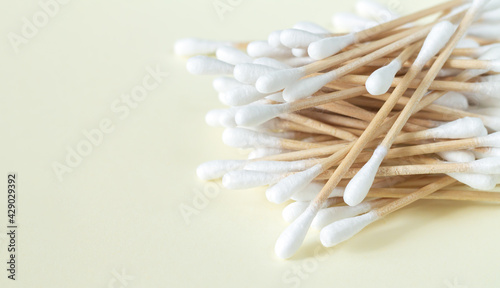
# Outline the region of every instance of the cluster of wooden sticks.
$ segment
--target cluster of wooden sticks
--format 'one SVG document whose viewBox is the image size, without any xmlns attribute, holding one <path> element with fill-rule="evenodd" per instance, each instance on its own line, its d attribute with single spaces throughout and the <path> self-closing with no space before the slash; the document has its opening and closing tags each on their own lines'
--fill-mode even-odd
<svg viewBox="0 0 500 288">
<path fill-rule="evenodd" d="M 205 118 L 209 125 L 226 127 L 223 136 L 224 143 L 233 147 L 253 149 L 247 160 L 216 160 L 201 164 L 197 171 L 200 178 L 207 180 L 222 178 L 223 185 L 230 189 L 243 189 L 269 185 L 265 194 L 271 202 L 278 203 L 294 200 L 283 211 L 284 218 L 291 223 L 277 240 L 275 251 L 280 258 L 290 258 L 300 246 L 310 226 L 321 230 L 320 239 L 324 246 L 333 246 L 351 237 L 369 224 L 419 199 L 441 199 L 500 202 L 500 194 L 491 192 L 500 181 L 500 131 L 500 66 L 500 32 L 493 27 L 500 23 L 500 1 L 477 0 L 471 1 L 453 0 L 399 18 L 375 2 L 360 0 L 357 6 L 363 16 L 385 13 L 392 16 L 386 21 L 369 28 L 334 34 L 314 23 L 300 22 L 294 28 L 272 32 L 267 40 L 247 43 L 221 42 L 184 38 L 176 43 L 175 52 L 182 55 L 215 54 L 217 58 L 201 55 L 190 58 L 186 66 L 193 74 L 231 74 L 235 77 L 219 77 L 214 80 L 214 87 L 219 93 L 219 99 L 230 108 L 210 111 Z M 416 23 L 426 17 L 425 25 Z"/>
</svg>

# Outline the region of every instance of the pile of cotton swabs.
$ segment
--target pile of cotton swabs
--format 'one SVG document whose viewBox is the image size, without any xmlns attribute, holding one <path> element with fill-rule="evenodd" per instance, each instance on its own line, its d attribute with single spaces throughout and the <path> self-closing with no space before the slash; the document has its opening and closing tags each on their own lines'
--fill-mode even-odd
<svg viewBox="0 0 500 288">
<path fill-rule="evenodd" d="M 267 185 L 266 198 L 273 203 L 291 202 L 283 211 L 283 218 L 291 223 L 276 241 L 275 252 L 281 258 L 289 258 L 299 249 L 310 227 L 321 229 L 320 240 L 324 246 L 330 247 L 348 239 L 371 223 L 419 199 L 444 199 L 478 201 L 500 201 L 499 193 L 490 192 L 500 181 L 500 131 L 500 64 L 500 0 L 450 1 L 400 18 L 377 3 L 364 0 L 356 4 L 359 14 L 365 17 L 388 15 L 386 23 L 345 13 L 334 15 L 334 22 L 350 28 L 350 33 L 333 33 L 314 23 L 300 22 L 290 29 L 275 31 L 270 34 L 267 41 L 241 42 L 219 42 L 191 38 L 179 40 L 175 46 L 176 54 L 194 56 L 187 61 L 187 69 L 194 74 L 225 74 L 212 82 L 221 102 L 230 108 L 209 111 L 205 118 L 208 125 L 225 127 L 223 142 L 232 147 L 253 149 L 247 160 L 216 160 L 201 164 L 197 170 L 198 176 L 204 180 L 221 179 L 227 189 L 244 189 Z"/>
</svg>

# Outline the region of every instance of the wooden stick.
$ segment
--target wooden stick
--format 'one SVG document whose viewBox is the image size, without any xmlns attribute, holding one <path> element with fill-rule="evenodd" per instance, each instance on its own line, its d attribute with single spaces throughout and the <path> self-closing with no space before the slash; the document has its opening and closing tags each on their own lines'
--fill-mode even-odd
<svg viewBox="0 0 500 288">
<path fill-rule="evenodd" d="M 464 59 L 448 59 L 445 63 L 443 67 L 445 68 L 462 69 L 483 69 L 488 70 L 492 68 L 492 63 L 488 60 Z M 392 60 L 391 58 L 380 58 L 367 64 L 368 66 L 379 67 L 384 66 Z M 401 62 L 403 67 L 410 67 L 412 63 L 411 61 L 405 61 L 407 60 Z M 424 67 L 430 67 L 435 59 L 433 59 Z"/>
<path fill-rule="evenodd" d="M 428 185 L 427 185 L 420 189 L 394 201 L 389 204 L 383 206 L 374 210 L 379 217 L 383 217 L 412 203 L 437 191 L 456 182 L 453 178 L 446 176 Z"/>
<path fill-rule="evenodd" d="M 280 118 L 304 125 L 318 131 L 331 135 L 340 139 L 347 140 L 353 140 L 357 139 L 357 136 L 343 129 L 338 128 L 304 116 L 297 114 L 285 114 L 280 116 Z"/>
<path fill-rule="evenodd" d="M 447 189 L 437 191 L 429 195 L 422 197 L 422 199 L 443 200 L 473 201 L 496 202 L 500 202 L 500 193 L 494 192 L 473 191 L 463 190 L 457 190 Z M 415 191 L 415 189 L 407 188 L 372 188 L 369 193 L 367 197 L 394 198 L 401 198 L 406 196 Z"/>
<path fill-rule="evenodd" d="M 433 80 L 430 84 L 429 87 L 430 90 L 452 91 L 465 92 L 477 92 L 480 84 L 454 81 Z M 364 85 L 369 76 L 359 75 L 347 75 L 335 81 L 339 82 L 360 85 Z M 409 87 L 414 89 L 419 87 L 422 82 L 420 79 L 416 79 L 411 81 Z M 392 82 L 391 87 L 395 87 L 404 79 L 396 76 Z"/>
</svg>

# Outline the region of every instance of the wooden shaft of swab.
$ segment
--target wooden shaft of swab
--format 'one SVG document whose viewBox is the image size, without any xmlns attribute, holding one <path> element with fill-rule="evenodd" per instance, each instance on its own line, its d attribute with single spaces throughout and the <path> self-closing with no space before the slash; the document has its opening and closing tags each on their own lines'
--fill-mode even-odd
<svg viewBox="0 0 500 288">
<path fill-rule="evenodd" d="M 299 113 L 308 117 L 316 119 L 323 122 L 331 124 L 340 126 L 361 129 L 365 130 L 368 125 L 368 122 L 361 120 L 335 114 L 326 113 L 311 111 L 305 111 Z"/>
<path fill-rule="evenodd" d="M 297 114 L 285 114 L 280 116 L 280 118 L 288 120 L 293 122 L 300 123 L 311 128 L 344 140 L 353 140 L 357 139 L 357 136 L 347 131 L 324 123 L 304 116 Z"/>
<path fill-rule="evenodd" d="M 325 94 L 295 101 L 291 103 L 288 109 L 288 112 L 293 112 L 305 109 L 311 108 L 331 102 L 336 101 L 347 99 L 361 95 L 367 92 L 365 86 L 358 86 L 360 87 L 355 87 L 343 90 Z"/>
<path fill-rule="evenodd" d="M 409 165 L 387 166 L 382 166 L 377 170 L 376 177 L 410 176 L 419 175 L 445 174 L 448 173 L 474 173 L 475 169 L 468 163 L 451 163 L 439 162 L 435 164 L 421 164 Z M 358 173 L 361 168 L 350 168 L 347 173 L 345 173 L 343 178 L 352 178 Z M 323 180 L 328 179 L 334 172 L 331 170 L 327 170 L 318 177 L 318 179 Z"/>
<path fill-rule="evenodd" d="M 422 197 L 422 199 L 441 200 L 473 201 L 496 202 L 500 202 L 500 193 L 492 192 L 477 191 L 457 190 L 448 189 L 437 191 L 429 195 Z M 401 198 L 406 196 L 415 191 L 415 189 L 407 188 L 372 188 L 369 192 L 367 197 L 388 198 Z"/>
<path fill-rule="evenodd" d="M 280 142 L 280 146 L 282 149 L 295 150 L 301 150 L 314 148 L 325 147 L 325 145 L 319 143 L 315 143 L 299 141 L 295 140 L 287 139 L 281 139 Z"/>
<path fill-rule="evenodd" d="M 383 217 L 412 203 L 437 191 L 456 182 L 453 178 L 446 176 L 411 193 L 388 204 L 378 208 L 374 210 L 379 217 Z"/>
<path fill-rule="evenodd" d="M 451 81 L 433 80 L 429 86 L 429 90 L 453 91 L 466 92 L 476 92 L 478 88 L 478 84 L 474 83 L 463 82 L 455 81 Z M 359 75 L 347 75 L 337 81 L 343 82 L 351 84 L 364 85 L 369 76 Z M 409 87 L 414 89 L 419 87 L 423 80 L 417 79 L 411 81 Z M 399 77 L 395 77 L 391 84 L 391 87 L 396 87 L 403 79 Z"/>
<path fill-rule="evenodd" d="M 318 131 L 309 127 L 291 121 L 280 119 L 276 122 L 276 128 L 283 130 L 289 130 L 313 134 L 318 132 Z"/>
<path fill-rule="evenodd" d="M 419 175 L 437 174 L 456 173 L 474 173 L 475 171 L 474 167 L 469 164 L 471 163 L 441 163 L 437 164 L 426 164 L 408 165 L 390 166 L 386 166 L 380 167 L 377 172 L 376 176 L 381 177 L 396 176 Z M 354 176 L 357 171 L 353 170 L 351 175 Z"/>
<path fill-rule="evenodd" d="M 487 60 L 465 59 L 448 59 L 443 66 L 445 68 L 464 69 L 462 70 L 471 69 L 487 69 L 485 70 L 491 69 L 491 61 Z M 381 58 L 371 62 L 367 64 L 368 66 L 379 67 L 384 66 L 393 59 L 389 58 Z M 403 61 L 403 67 L 410 67 L 412 63 L 410 60 L 405 62 Z M 424 67 L 430 67 L 434 61 L 432 60 Z"/>
<path fill-rule="evenodd" d="M 393 29 L 406 24 L 412 22 L 419 20 L 424 17 L 452 8 L 456 7 L 467 2 L 462 0 L 453 0 L 422 10 L 418 11 L 414 13 L 401 17 L 395 19 L 367 29 L 355 33 L 356 42 L 361 42 L 371 38 L 372 37 L 385 31 Z"/>
</svg>

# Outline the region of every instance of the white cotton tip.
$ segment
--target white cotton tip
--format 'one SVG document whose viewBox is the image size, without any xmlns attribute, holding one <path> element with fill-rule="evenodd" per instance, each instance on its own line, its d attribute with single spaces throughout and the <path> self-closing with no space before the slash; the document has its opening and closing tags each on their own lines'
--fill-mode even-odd
<svg viewBox="0 0 500 288">
<path fill-rule="evenodd" d="M 257 64 L 249 63 L 239 64 L 234 66 L 234 75 L 235 79 L 236 79 L 242 83 L 247 84 L 255 84 L 258 78 L 262 76 L 270 73 L 276 71 L 276 69 L 271 67 Z"/>
<path fill-rule="evenodd" d="M 332 23 L 336 30 L 350 32 L 355 32 L 373 27 L 378 25 L 378 23 L 374 21 L 368 20 L 354 14 L 345 12 L 341 12 L 339 13 L 335 13 L 332 17 Z"/>
<path fill-rule="evenodd" d="M 257 91 L 253 85 L 240 85 L 239 87 L 223 92 L 219 94 L 219 99 L 223 104 L 231 106 L 240 106 L 249 104 L 258 100 L 262 99 L 267 95 Z"/>
<path fill-rule="evenodd" d="M 234 66 L 211 57 L 206 56 L 202 55 L 200 55 L 189 58 L 186 65 L 187 70 L 191 73 L 197 75 L 202 75 L 223 74 L 232 74 L 233 72 Z"/>
<path fill-rule="evenodd" d="M 310 207 L 308 207 L 303 213 L 284 230 L 277 240 L 275 247 L 275 252 L 278 257 L 282 259 L 286 259 L 291 257 L 300 247 L 309 229 L 311 223 L 317 212 Z"/>
<path fill-rule="evenodd" d="M 280 181 L 274 185 L 268 188 L 266 192 L 266 197 L 270 202 L 279 204 L 289 200 L 292 195 L 301 190 L 305 188 L 316 177 L 323 172 L 321 163 L 314 166 L 304 171 L 293 174 L 288 176 Z"/>
<path fill-rule="evenodd" d="M 228 46 L 220 46 L 216 51 L 216 58 L 224 62 L 234 65 L 244 63 L 250 63 L 254 60 L 249 56 L 245 53 L 238 49 L 234 47 Z"/>
<path fill-rule="evenodd" d="M 297 29 L 286 29 L 281 32 L 280 36 L 280 40 L 283 45 L 290 48 L 301 48 L 303 49 L 308 47 L 310 43 L 324 38 L 320 35 Z"/>
<path fill-rule="evenodd" d="M 479 159 L 469 163 L 469 164 L 474 171 L 473 173 L 486 174 L 500 174 L 500 157 L 490 157 L 492 158 L 487 158 Z"/>
<path fill-rule="evenodd" d="M 266 75 L 261 76 L 257 81 L 255 85 L 258 91 L 262 93 L 270 93 L 277 92 L 283 89 L 289 85 L 293 83 L 305 75 L 305 69 L 301 67 L 282 70 L 272 72 Z"/>
<path fill-rule="evenodd" d="M 222 138 L 225 145 L 232 147 L 241 148 L 264 147 L 279 148 L 281 139 L 265 134 L 242 128 L 226 128 L 223 133 Z"/>
<path fill-rule="evenodd" d="M 211 180 L 221 178 L 225 174 L 230 171 L 241 169 L 247 161 L 245 160 L 215 160 L 200 164 L 197 168 L 196 172 L 198 177 L 203 180 Z"/>
<path fill-rule="evenodd" d="M 468 32 L 467 30 L 468 35 L 470 35 L 486 39 L 495 40 L 499 40 L 500 38 L 500 31 L 498 31 L 498 26 L 494 24 L 488 24 L 475 24 L 469 27 Z"/>
<path fill-rule="evenodd" d="M 276 93 L 266 96 L 266 99 L 280 103 L 282 103 L 286 102 L 283 98 L 282 92 L 277 92 L 279 93 Z"/>
<path fill-rule="evenodd" d="M 244 170 L 248 170 L 273 173 L 278 173 L 297 172 L 302 171 L 310 167 L 310 161 L 304 160 L 298 160 L 296 161 L 260 161 L 250 162 L 245 165 Z"/>
<path fill-rule="evenodd" d="M 221 123 L 220 119 L 222 114 L 225 113 L 226 109 L 215 109 L 207 112 L 207 113 L 205 116 L 205 121 L 209 126 L 216 127 L 223 126 Z"/>
<path fill-rule="evenodd" d="M 387 65 L 382 67 L 373 72 L 368 78 L 365 84 L 367 91 L 372 95 L 381 95 L 387 92 L 390 88 L 396 74 L 401 68 L 401 61 L 397 59 L 392 61 Z"/>
<path fill-rule="evenodd" d="M 298 81 L 290 85 L 284 89 L 283 94 L 284 101 L 291 102 L 308 97 L 321 89 L 325 85 L 334 80 L 336 77 L 335 71 L 331 71 L 317 76 L 305 78 Z"/>
<path fill-rule="evenodd" d="M 471 162 L 476 160 L 475 155 L 471 151 L 461 150 L 456 150 L 454 151 L 448 151 L 438 152 L 437 154 L 442 158 L 447 161 L 452 162 L 462 163 Z"/>
<path fill-rule="evenodd" d="M 213 54 L 216 50 L 218 48 L 225 45 L 230 45 L 226 42 L 213 41 L 195 38 L 185 38 L 176 41 L 174 45 L 174 50 L 176 55 L 185 56 L 192 56 L 202 54 L 206 55 Z"/>
<path fill-rule="evenodd" d="M 391 11 L 391 10 L 375 1 L 367 0 L 358 0 L 355 7 L 357 14 L 362 17 L 371 19 L 380 22 L 385 22 L 393 20 L 400 16 L 396 14 Z"/>
<path fill-rule="evenodd" d="M 500 148 L 500 132 L 495 132 L 483 137 L 481 137 L 477 139 L 478 141 L 481 145 L 481 147 L 491 147 Z"/>
<path fill-rule="evenodd" d="M 325 183 L 313 182 L 311 182 L 304 188 L 298 191 L 291 196 L 291 199 L 297 201 L 312 201 L 319 193 L 323 187 L 324 187 Z M 345 188 L 343 187 L 336 187 L 336 188 L 332 190 L 332 191 L 328 197 L 330 198 L 335 197 L 342 197 L 344 193 Z"/>
<path fill-rule="evenodd" d="M 455 47 L 455 49 L 468 48 L 476 48 L 480 47 L 480 44 L 474 40 L 470 38 L 462 38 L 457 44 Z"/>
<path fill-rule="evenodd" d="M 291 51 L 288 49 L 270 46 L 267 41 L 253 41 L 248 44 L 247 48 L 247 52 L 250 57 L 258 58 L 260 57 L 283 58 L 292 56 Z"/>
<path fill-rule="evenodd" d="M 308 52 L 307 49 L 295 48 L 294 48 L 291 50 L 293 55 L 296 57 L 304 57 L 308 56 Z"/>
<path fill-rule="evenodd" d="M 375 221 L 379 218 L 375 211 L 372 211 L 365 214 L 359 216 L 343 219 L 332 223 L 322 229 L 320 235 L 320 239 L 323 246 L 327 247 L 331 247 L 336 245 L 352 237 L 363 229 L 367 226 Z"/>
<path fill-rule="evenodd" d="M 496 187 L 496 183 L 494 175 L 479 174 L 463 173 L 447 173 L 447 175 L 464 184 L 474 189 L 484 191 L 488 191 L 492 190 Z"/>
<path fill-rule="evenodd" d="M 221 114 L 219 118 L 219 121 L 222 126 L 228 128 L 236 127 L 237 125 L 235 121 L 235 116 L 237 112 L 237 107 L 231 107 L 231 108 L 221 112 Z"/>
<path fill-rule="evenodd" d="M 285 221 L 289 223 L 293 222 L 296 219 L 305 211 L 310 204 L 310 202 L 308 201 L 299 201 L 291 203 L 284 208 L 282 212 L 282 216 Z"/>
<path fill-rule="evenodd" d="M 448 139 L 457 139 L 478 137 L 487 135 L 487 130 L 480 118 L 470 117 L 464 117 L 447 123 L 431 129 L 426 130 L 428 136 L 433 138 Z"/>
<path fill-rule="evenodd" d="M 323 27 L 315 23 L 307 21 L 300 21 L 302 22 L 297 22 L 292 28 L 305 31 L 312 33 L 319 34 L 328 34 L 331 32 L 330 31 Z"/>
<path fill-rule="evenodd" d="M 356 216 L 362 214 L 366 213 L 372 209 L 372 205 L 371 202 L 364 202 L 355 206 L 339 206 L 321 209 L 316 216 L 311 224 L 312 228 L 319 230 L 332 223 L 339 220 Z"/>
<path fill-rule="evenodd" d="M 228 91 L 235 88 L 240 86 L 242 84 L 241 83 L 232 77 L 228 77 L 224 76 L 222 77 L 218 77 L 213 80 L 213 86 L 216 91 L 220 93 L 223 92 Z"/>
<path fill-rule="evenodd" d="M 235 121 L 240 126 L 256 126 L 261 124 L 271 119 L 276 117 L 281 114 L 287 112 L 289 105 L 287 104 L 276 104 L 272 105 L 249 105 L 241 107 L 236 114 Z"/>
<path fill-rule="evenodd" d="M 481 94 L 485 96 L 497 98 L 497 99 L 500 98 L 500 82 L 484 82 L 480 83 L 476 83 L 476 87 L 474 92 Z"/>
<path fill-rule="evenodd" d="M 370 159 L 351 180 L 346 187 L 344 194 L 344 202 L 350 206 L 354 206 L 357 205 L 363 201 L 368 193 L 372 185 L 376 175 L 377 171 L 388 152 L 386 148 L 382 146 L 378 146 Z"/>
<path fill-rule="evenodd" d="M 253 64 L 257 64 L 271 67 L 277 69 L 287 69 L 292 68 L 292 67 L 278 60 L 272 58 L 266 57 L 260 57 L 262 58 L 257 58 L 253 60 Z"/>
<path fill-rule="evenodd" d="M 237 170 L 234 171 L 230 171 L 225 174 L 222 179 L 222 184 L 225 188 L 233 190 L 248 189 L 268 185 L 275 183 L 284 176 L 282 174 L 272 173 L 266 173 L 257 171 Z"/>
<path fill-rule="evenodd" d="M 450 91 L 445 94 L 435 101 L 432 103 L 434 104 L 460 110 L 464 110 L 468 109 L 469 106 L 467 97 L 460 93 L 452 91 Z"/>
<path fill-rule="evenodd" d="M 308 47 L 308 53 L 311 58 L 318 60 L 324 59 L 331 56 L 336 54 L 343 49 L 355 42 L 355 35 L 352 33 L 341 36 L 338 36 L 325 38 L 311 43 Z"/>
<path fill-rule="evenodd" d="M 280 37 L 282 30 L 275 30 L 268 35 L 268 43 L 271 47 L 280 48 L 285 48 L 285 46 L 283 46 L 281 42 Z"/>
<path fill-rule="evenodd" d="M 414 62 L 415 64 L 419 65 L 423 65 L 429 61 L 433 57 L 446 45 L 456 30 L 457 26 L 448 21 L 441 21 L 433 26 L 431 30 L 426 38 L 418 55 Z"/>
<path fill-rule="evenodd" d="M 267 156 L 280 154 L 284 153 L 289 152 L 288 150 L 276 148 L 259 148 L 255 149 L 249 153 L 248 158 L 250 160 L 256 159 Z"/>
<path fill-rule="evenodd" d="M 500 157 L 500 148 L 478 148 L 471 151 L 474 153 L 475 157 L 479 159 L 493 157 Z"/>
</svg>

